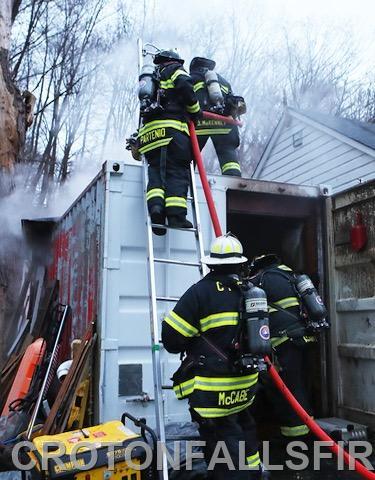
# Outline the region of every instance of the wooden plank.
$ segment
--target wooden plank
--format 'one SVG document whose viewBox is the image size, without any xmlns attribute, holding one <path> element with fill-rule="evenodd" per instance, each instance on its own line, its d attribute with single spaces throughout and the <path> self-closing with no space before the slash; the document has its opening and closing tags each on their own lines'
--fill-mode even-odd
<svg viewBox="0 0 375 480">
<path fill-rule="evenodd" d="M 59 392 L 43 427 L 42 434 L 44 435 L 56 433 L 57 425 L 64 409 L 64 405 L 69 399 L 75 390 L 87 357 L 87 353 L 93 345 L 92 326 L 91 324 L 85 333 L 84 340 L 77 351 L 77 354 L 73 361 L 68 373 L 65 378 L 60 388 Z"/>
</svg>

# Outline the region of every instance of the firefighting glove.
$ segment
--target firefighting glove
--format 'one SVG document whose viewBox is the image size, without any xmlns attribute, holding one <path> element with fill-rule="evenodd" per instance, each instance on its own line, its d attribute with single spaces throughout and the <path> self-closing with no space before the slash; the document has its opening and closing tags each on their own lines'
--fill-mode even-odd
<svg viewBox="0 0 375 480">
<path fill-rule="evenodd" d="M 136 132 L 126 139 L 126 149 L 130 151 L 134 160 L 140 161 L 141 157 L 139 152 L 139 148 L 138 133 Z"/>
<path fill-rule="evenodd" d="M 202 110 L 200 110 L 196 113 L 192 113 L 190 114 L 190 118 L 193 122 L 195 126 L 197 125 L 199 121 L 203 119 L 203 115 Z"/>
</svg>

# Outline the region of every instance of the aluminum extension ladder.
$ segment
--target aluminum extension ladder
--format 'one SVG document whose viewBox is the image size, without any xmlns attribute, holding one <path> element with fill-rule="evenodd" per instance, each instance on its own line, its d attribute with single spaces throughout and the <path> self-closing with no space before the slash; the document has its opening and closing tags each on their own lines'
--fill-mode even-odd
<svg viewBox="0 0 375 480">
<path fill-rule="evenodd" d="M 204 248 L 200 220 L 200 216 L 195 175 L 193 162 L 191 162 L 190 169 L 190 194 L 187 199 L 191 204 L 193 220 L 193 228 L 188 229 L 171 227 L 152 224 L 148 212 L 146 194 L 148 180 L 147 167 L 147 163 L 143 158 L 143 172 L 144 200 L 147 231 L 148 259 L 147 258 L 148 268 L 150 310 L 151 343 L 154 385 L 156 427 L 159 441 L 165 444 L 166 440 L 164 417 L 163 392 L 164 389 L 171 389 L 167 386 L 163 386 L 162 381 L 161 356 L 161 337 L 159 325 L 158 304 L 163 303 L 175 303 L 180 299 L 176 297 L 158 296 L 156 286 L 155 264 L 164 264 L 177 265 L 182 268 L 187 266 L 199 269 L 201 277 L 207 272 L 206 267 L 200 262 L 204 254 Z M 176 259 L 164 258 L 157 258 L 154 254 L 154 241 L 152 227 L 183 231 L 187 235 L 194 235 L 196 242 L 197 262 L 187 262 Z M 167 459 L 163 454 L 163 469 L 160 476 L 164 480 L 168 479 Z"/>
</svg>

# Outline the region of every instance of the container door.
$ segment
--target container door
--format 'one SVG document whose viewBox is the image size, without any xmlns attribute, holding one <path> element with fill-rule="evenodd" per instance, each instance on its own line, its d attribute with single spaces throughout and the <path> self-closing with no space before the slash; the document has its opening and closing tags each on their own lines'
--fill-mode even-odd
<svg viewBox="0 0 375 480">
<path fill-rule="evenodd" d="M 327 199 L 328 265 L 329 265 L 330 315 L 332 324 L 331 335 L 331 380 L 332 389 L 330 396 L 334 413 L 341 417 L 375 426 L 375 255 L 375 182 L 372 181 L 348 190 Z M 363 218 L 363 227 L 356 225 L 360 216 Z"/>
</svg>

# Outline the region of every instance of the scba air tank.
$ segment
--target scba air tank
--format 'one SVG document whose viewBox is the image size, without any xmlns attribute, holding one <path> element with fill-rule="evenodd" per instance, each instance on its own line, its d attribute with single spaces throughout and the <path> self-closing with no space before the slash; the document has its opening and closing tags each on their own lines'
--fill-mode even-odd
<svg viewBox="0 0 375 480">
<path fill-rule="evenodd" d="M 244 306 L 243 319 L 245 323 L 246 341 L 245 347 L 248 354 L 263 356 L 261 355 L 271 354 L 271 348 L 269 324 L 268 305 L 265 291 L 260 288 L 256 287 L 251 284 L 248 284 L 247 288 L 243 289 L 244 301 Z"/>
<path fill-rule="evenodd" d="M 304 274 L 296 275 L 296 287 L 301 297 L 303 303 L 307 311 L 307 313 L 310 319 L 318 321 L 324 319 L 327 315 L 327 311 L 325 306 L 314 285 L 308 275 Z"/>
<path fill-rule="evenodd" d="M 156 93 L 156 86 L 154 80 L 154 67 L 146 63 L 142 68 L 139 78 L 138 95 L 140 102 L 140 106 L 141 112 L 147 109 L 155 99 Z"/>
<path fill-rule="evenodd" d="M 208 70 L 205 74 L 205 80 L 207 87 L 210 103 L 215 107 L 223 107 L 224 102 L 224 98 L 221 90 L 217 74 L 214 70 Z"/>
</svg>

